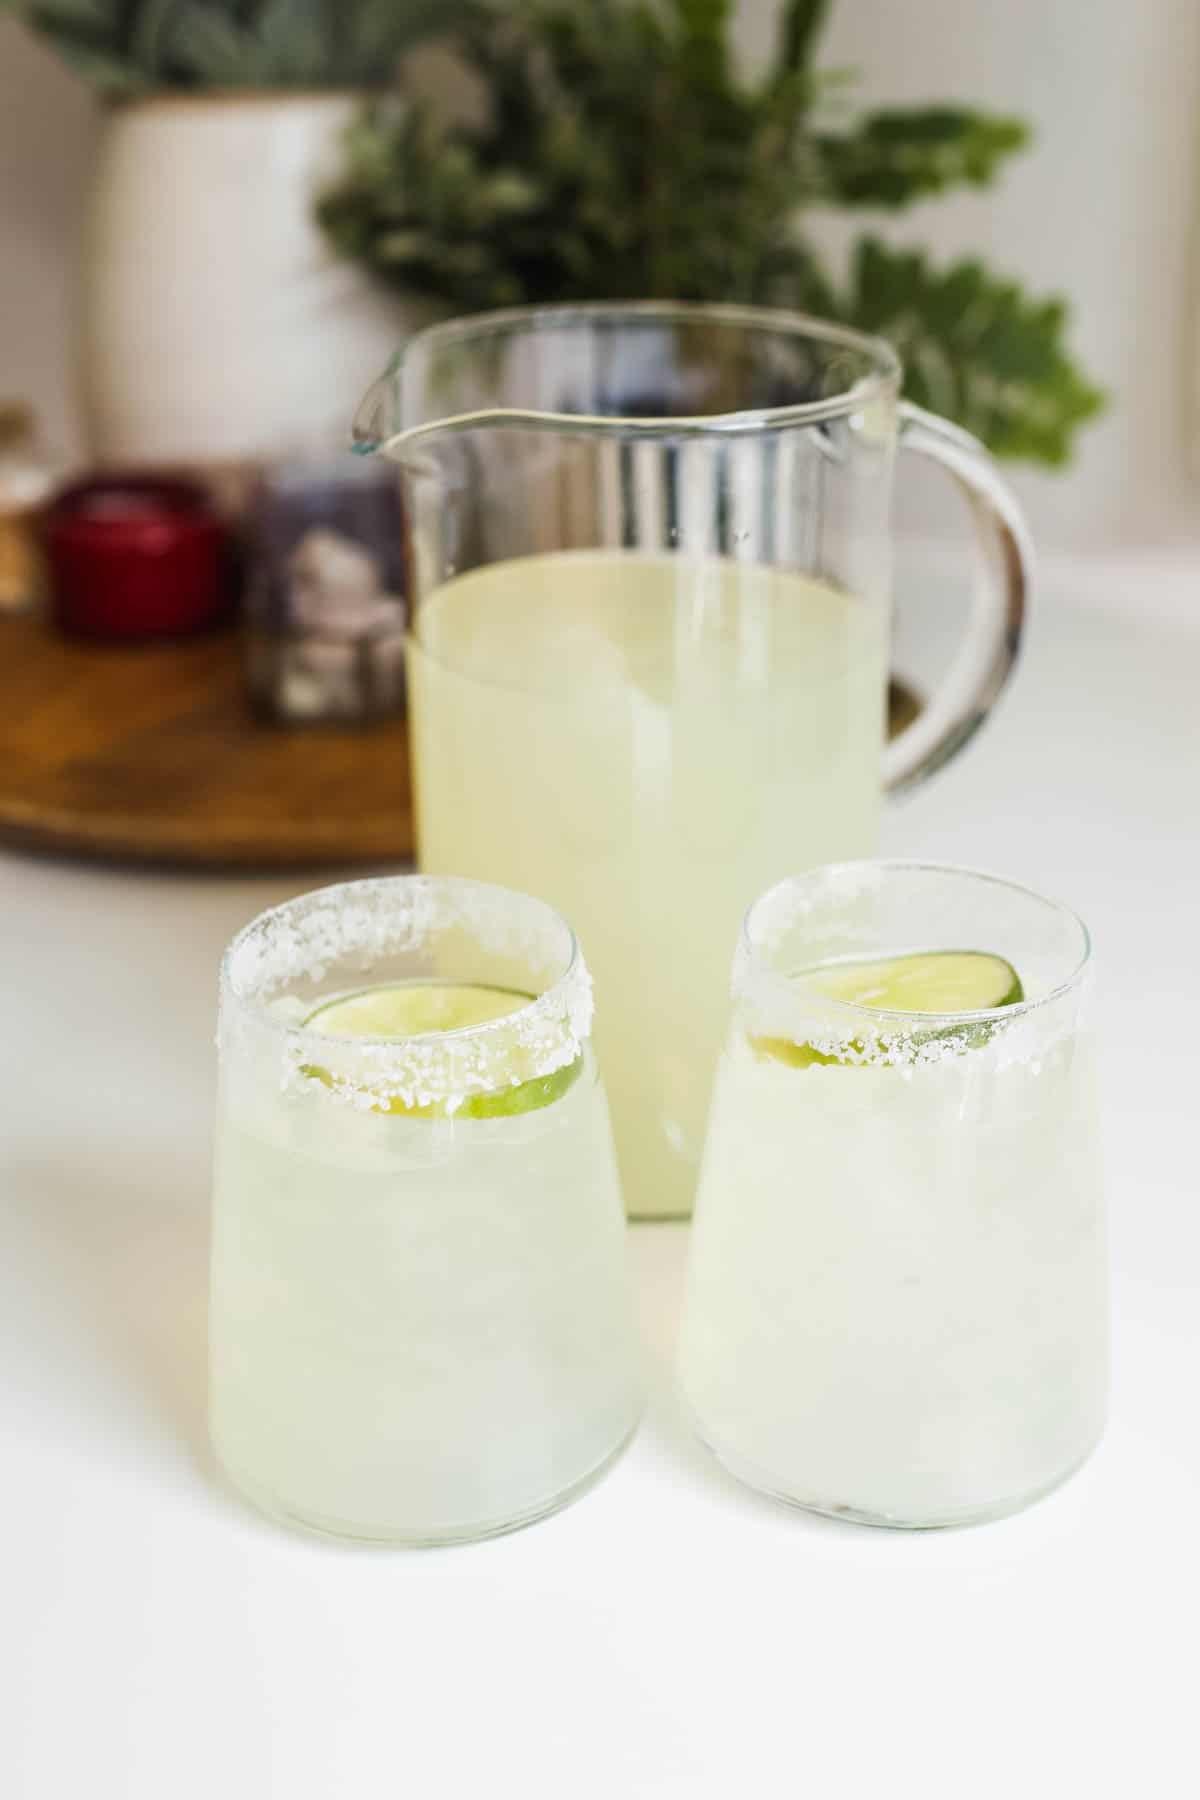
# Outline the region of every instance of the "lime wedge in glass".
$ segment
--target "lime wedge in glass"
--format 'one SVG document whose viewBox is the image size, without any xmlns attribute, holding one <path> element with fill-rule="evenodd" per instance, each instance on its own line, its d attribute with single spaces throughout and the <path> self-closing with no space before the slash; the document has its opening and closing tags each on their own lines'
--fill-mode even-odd
<svg viewBox="0 0 1200 1800">
<path fill-rule="evenodd" d="M 396 1038 L 450 1031 L 481 1025 L 516 1012 L 534 997 L 526 993 L 481 985 L 428 982 L 412 982 L 375 987 L 326 1002 L 309 1014 L 304 1024 L 328 1036 Z"/>
<path fill-rule="evenodd" d="M 832 964 L 799 973 L 805 984 L 839 1002 L 893 1012 L 940 1015 L 991 1010 L 1022 1002 L 1024 994 L 1019 976 L 1007 960 L 982 951 L 921 952 L 893 958 Z M 796 1067 L 833 1064 L 853 1060 L 784 1039 L 758 1037 L 751 1041 L 756 1052 Z M 986 1042 L 991 1030 L 986 1021 L 960 1031 L 970 1045 Z M 932 1037 L 961 1034 L 954 1028 L 927 1034 Z M 862 1044 L 856 1039 L 849 1048 L 861 1052 Z"/>
<path fill-rule="evenodd" d="M 940 1014 L 987 1010 L 1019 1002 L 1023 997 L 1022 985 L 1012 965 L 1000 957 L 980 952 L 928 952 L 881 960 L 835 964 L 802 973 L 806 984 L 839 1001 L 893 1011 Z"/>
<path fill-rule="evenodd" d="M 305 1025 L 331 1037 L 387 1039 L 434 1035 L 487 1024 L 515 1013 L 535 997 L 528 993 L 476 984 L 411 982 L 376 987 L 323 1003 L 306 1018 Z M 582 1057 L 552 1073 L 487 1093 L 466 1096 L 453 1111 L 444 1100 L 413 1107 L 397 1096 L 377 1100 L 370 1110 L 409 1117 L 449 1117 L 479 1119 L 515 1116 L 548 1106 L 568 1092 L 582 1069 Z M 327 1086 L 334 1084 L 328 1071 L 310 1063 L 303 1072 Z"/>
</svg>

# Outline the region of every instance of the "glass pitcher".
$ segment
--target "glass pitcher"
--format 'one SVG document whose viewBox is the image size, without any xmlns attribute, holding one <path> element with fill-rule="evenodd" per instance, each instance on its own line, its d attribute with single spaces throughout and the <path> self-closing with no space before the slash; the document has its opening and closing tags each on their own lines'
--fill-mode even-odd
<svg viewBox="0 0 1200 1800">
<path fill-rule="evenodd" d="M 788 873 L 873 852 L 881 794 L 914 784 L 958 751 L 986 716 L 1014 665 L 1030 576 L 1030 551 L 1017 506 L 979 445 L 965 433 L 899 400 L 901 367 L 887 344 L 793 314 L 733 306 L 610 304 L 496 313 L 437 326 L 415 337 L 365 398 L 355 425 L 356 448 L 393 458 L 402 475 L 410 615 L 409 674 L 418 853 L 422 870 L 481 878 L 538 894 L 575 922 L 596 980 L 598 1048 L 611 1100 L 627 1208 L 636 1217 L 689 1213 L 726 1007 L 727 947 L 754 895 Z M 988 567 L 963 642 L 939 691 L 902 735 L 885 745 L 892 472 L 897 443 L 946 467 L 969 499 Z"/>
</svg>

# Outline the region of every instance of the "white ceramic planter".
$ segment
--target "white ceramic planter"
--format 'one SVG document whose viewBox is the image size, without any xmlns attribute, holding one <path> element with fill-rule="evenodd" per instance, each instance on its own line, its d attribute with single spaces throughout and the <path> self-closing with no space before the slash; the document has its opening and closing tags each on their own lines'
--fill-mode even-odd
<svg viewBox="0 0 1200 1800">
<path fill-rule="evenodd" d="M 337 138 L 359 101 L 355 94 L 258 95 L 152 99 L 115 108 L 107 123 L 94 184 L 85 261 L 82 329 L 83 397 L 92 453 L 103 462 L 227 464 L 343 441 L 357 399 L 416 320 L 398 301 L 373 286 L 355 266 L 336 257 L 312 219 L 312 198 L 336 167 Z"/>
</svg>

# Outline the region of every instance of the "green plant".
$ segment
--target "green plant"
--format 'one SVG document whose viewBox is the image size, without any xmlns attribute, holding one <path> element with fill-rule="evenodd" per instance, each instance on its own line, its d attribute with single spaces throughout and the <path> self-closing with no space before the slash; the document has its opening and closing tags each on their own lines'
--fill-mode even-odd
<svg viewBox="0 0 1200 1800">
<path fill-rule="evenodd" d="M 1064 348 L 1066 308 L 1061 299 L 1034 299 L 972 258 L 938 270 L 921 251 L 893 249 L 873 234 L 859 238 L 843 269 L 821 254 L 803 225 L 820 209 L 891 209 L 962 184 L 986 185 L 1028 138 L 1022 122 L 949 105 L 846 117 L 845 78 L 817 73 L 813 58 L 829 0 L 786 0 L 775 59 L 763 78 L 747 82 L 736 70 L 730 39 L 731 0 L 517 0 L 514 5 L 477 7 L 461 27 L 461 52 L 484 86 L 488 110 L 482 123 L 440 126 L 423 104 L 383 103 L 364 114 L 349 132 L 345 173 L 318 209 L 333 243 L 387 281 L 461 311 L 515 303 L 638 297 L 744 301 L 800 308 L 888 336 L 905 358 L 908 394 L 967 425 L 1002 455 L 1066 462 L 1076 428 L 1100 409 L 1102 398 Z"/>
<path fill-rule="evenodd" d="M 397 58 L 421 38 L 454 22 L 452 0 L 0 0 L 0 14 L 13 13 L 52 45 L 68 64 L 106 96 L 117 98 L 166 89 L 323 88 L 382 84 L 391 77 Z"/>
</svg>

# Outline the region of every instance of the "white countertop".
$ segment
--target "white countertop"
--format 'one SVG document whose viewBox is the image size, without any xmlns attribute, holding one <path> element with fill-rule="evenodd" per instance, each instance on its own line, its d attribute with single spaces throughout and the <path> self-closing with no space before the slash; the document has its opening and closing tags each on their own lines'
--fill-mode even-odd
<svg viewBox="0 0 1200 1800">
<path fill-rule="evenodd" d="M 670 1362 L 687 1236 L 684 1226 L 642 1226 L 632 1233 L 654 1392 L 636 1444 L 599 1489 L 535 1529 L 465 1549 L 411 1553 L 344 1548 L 276 1530 L 216 1481 L 205 1444 L 205 1306 L 214 975 L 221 946 L 247 916 L 305 881 L 172 878 L 0 855 L 0 1795 L 5 1800 L 433 1800 L 513 1793 L 539 1800 L 782 1794 L 951 1800 L 1110 1794 L 1170 1800 L 1196 1792 L 1196 1617 L 1200 1591 L 1200 1161 L 1191 1129 L 1200 1098 L 1200 564 L 1135 560 L 1049 569 L 1028 657 L 1008 704 L 966 757 L 889 815 L 885 849 L 992 867 L 1068 901 L 1087 918 L 1098 945 L 1116 1316 L 1114 1419 L 1099 1455 L 1070 1485 L 1025 1515 L 970 1531 L 907 1535 L 830 1524 L 779 1508 L 734 1485 L 687 1437 L 672 1397 Z"/>
</svg>

